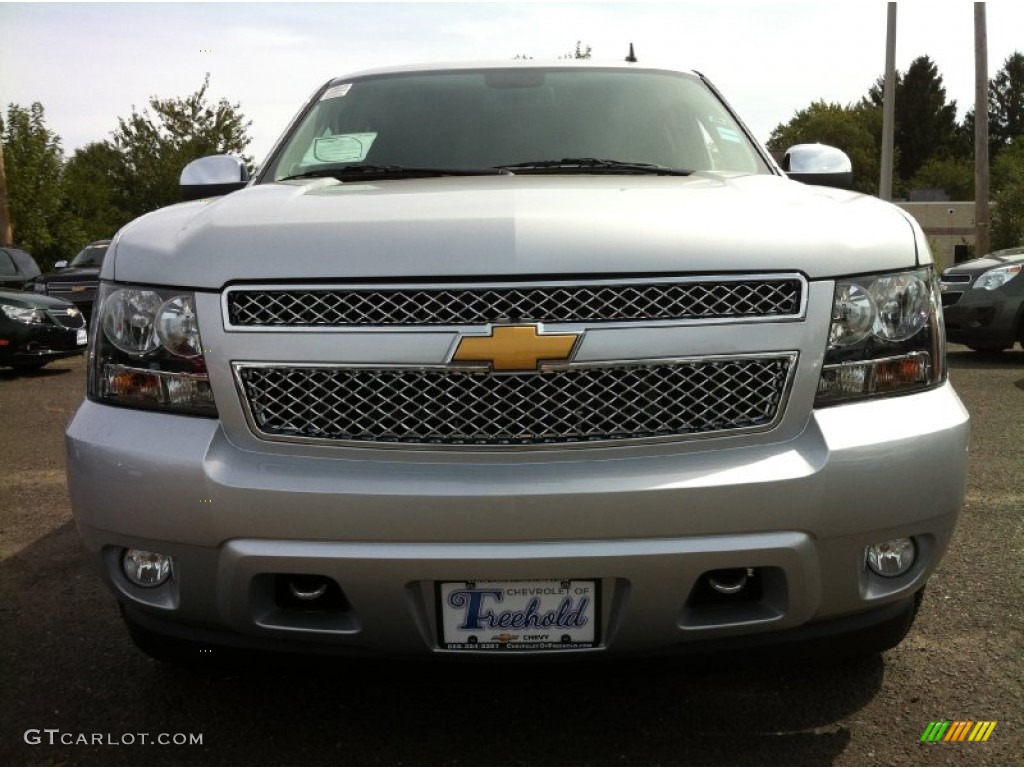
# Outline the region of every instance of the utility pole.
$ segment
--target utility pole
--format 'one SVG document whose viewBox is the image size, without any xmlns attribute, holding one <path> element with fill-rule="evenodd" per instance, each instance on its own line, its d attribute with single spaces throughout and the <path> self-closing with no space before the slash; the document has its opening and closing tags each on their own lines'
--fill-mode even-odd
<svg viewBox="0 0 1024 768">
<path fill-rule="evenodd" d="M 881 165 L 879 189 L 879 197 L 884 200 L 892 200 L 894 140 L 895 79 L 896 24 L 897 12 L 897 2 L 888 2 L 885 76 L 883 100 L 883 120 Z"/>
<path fill-rule="evenodd" d="M 989 213 L 989 195 L 988 84 L 986 11 L 984 2 L 974 2 L 975 61 L 975 250 L 975 257 L 987 254 L 990 250 Z"/>
</svg>

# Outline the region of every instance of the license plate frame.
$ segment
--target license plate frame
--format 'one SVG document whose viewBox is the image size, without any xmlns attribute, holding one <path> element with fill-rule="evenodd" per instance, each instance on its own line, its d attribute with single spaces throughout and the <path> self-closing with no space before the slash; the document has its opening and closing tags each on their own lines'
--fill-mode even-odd
<svg viewBox="0 0 1024 768">
<path fill-rule="evenodd" d="M 601 616 L 601 581 L 596 578 L 571 579 L 465 580 L 448 580 L 434 582 L 439 648 L 447 651 L 480 653 L 551 652 L 574 650 L 589 650 L 600 646 L 602 637 Z"/>
</svg>

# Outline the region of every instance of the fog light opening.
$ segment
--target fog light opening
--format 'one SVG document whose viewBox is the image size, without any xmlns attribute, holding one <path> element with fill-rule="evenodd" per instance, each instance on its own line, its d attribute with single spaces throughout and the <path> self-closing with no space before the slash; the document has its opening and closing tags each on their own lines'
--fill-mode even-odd
<svg viewBox="0 0 1024 768">
<path fill-rule="evenodd" d="M 725 595 L 733 595 L 742 591 L 747 585 L 748 580 L 754 577 L 756 571 L 752 568 L 739 568 L 712 571 L 707 574 L 707 583 L 715 592 Z"/>
<path fill-rule="evenodd" d="M 135 549 L 127 549 L 122 558 L 122 569 L 127 579 L 133 584 L 140 587 L 150 588 L 159 586 L 167 581 L 172 573 L 173 559 L 169 556 L 159 553 Z"/>
<path fill-rule="evenodd" d="M 897 538 L 878 543 L 867 547 L 865 551 L 866 564 L 873 573 L 886 578 L 894 578 L 905 574 L 912 568 L 917 558 L 917 548 L 912 538 Z"/>
</svg>

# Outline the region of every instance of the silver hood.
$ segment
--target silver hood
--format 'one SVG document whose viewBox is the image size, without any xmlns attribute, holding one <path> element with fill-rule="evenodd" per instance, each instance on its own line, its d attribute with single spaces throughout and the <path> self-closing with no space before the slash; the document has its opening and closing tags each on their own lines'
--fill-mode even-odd
<svg viewBox="0 0 1024 768">
<path fill-rule="evenodd" d="M 456 177 L 356 183 L 325 179 L 254 186 L 210 202 L 185 203 L 148 214 L 123 228 L 104 266 L 103 277 L 125 282 L 217 289 L 230 282 L 290 280 L 588 275 L 801 271 L 811 279 L 912 267 L 930 258 L 917 225 L 898 208 L 870 197 L 828 188 L 807 186 L 778 177 L 696 173 L 686 178 L 594 175 Z"/>
</svg>

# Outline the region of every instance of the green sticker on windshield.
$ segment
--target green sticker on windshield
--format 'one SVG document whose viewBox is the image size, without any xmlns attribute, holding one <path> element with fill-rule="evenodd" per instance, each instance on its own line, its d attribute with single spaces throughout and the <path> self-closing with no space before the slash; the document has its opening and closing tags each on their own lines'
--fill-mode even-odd
<svg viewBox="0 0 1024 768">
<path fill-rule="evenodd" d="M 376 137 L 377 133 L 358 133 L 354 134 L 341 134 L 314 139 L 313 156 L 316 161 L 327 163 L 358 162 L 364 160 L 369 152 Z"/>
<path fill-rule="evenodd" d="M 741 140 L 739 133 L 731 128 L 723 127 L 717 127 L 717 132 L 720 138 L 730 142 L 739 143 Z"/>
</svg>

